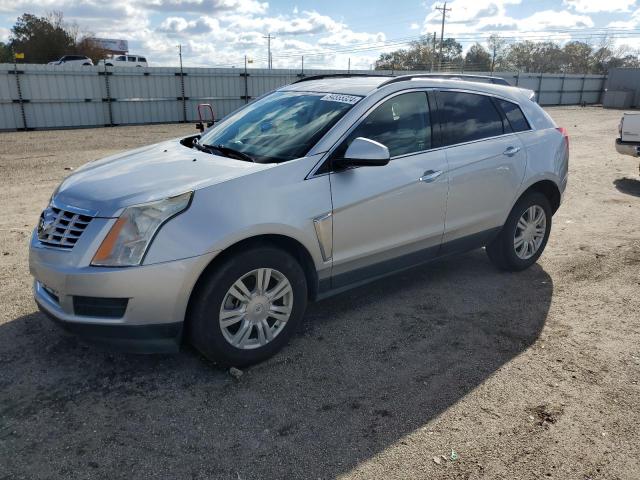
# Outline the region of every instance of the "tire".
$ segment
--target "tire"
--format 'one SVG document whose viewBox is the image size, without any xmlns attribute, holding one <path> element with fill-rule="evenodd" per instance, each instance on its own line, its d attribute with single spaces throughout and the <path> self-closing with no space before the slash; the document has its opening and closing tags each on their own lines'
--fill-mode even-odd
<svg viewBox="0 0 640 480">
<path fill-rule="evenodd" d="M 536 262 L 544 250 L 548 240 L 552 224 L 552 212 L 550 204 L 546 196 L 538 192 L 532 192 L 520 198 L 513 208 L 500 232 L 486 247 L 486 251 L 491 261 L 499 268 L 506 271 L 520 271 L 526 269 Z M 516 237 L 530 239 L 529 242 L 523 242 L 516 246 Z M 544 229 L 539 221 L 535 223 L 542 213 L 544 214 Z M 523 229 L 522 225 L 533 223 L 529 230 Z M 530 223 L 529 218 L 530 214 L 534 214 L 534 221 Z M 542 227 L 544 232 L 540 233 Z M 530 232 L 534 236 L 529 236 Z"/>
<path fill-rule="evenodd" d="M 286 345 L 304 314 L 307 303 L 307 287 L 305 273 L 293 256 L 278 248 L 270 246 L 260 246 L 231 256 L 205 274 L 194 294 L 189 310 L 186 327 L 189 341 L 203 355 L 210 360 L 229 366 L 244 366 L 260 362 L 272 356 Z M 263 271 L 262 284 L 266 282 L 266 287 L 261 291 L 258 285 L 258 271 Z M 242 283 L 251 296 L 243 294 L 238 282 Z M 287 292 L 282 297 L 278 291 L 283 289 Z M 282 321 L 289 310 L 288 319 Z M 232 287 L 236 287 L 233 295 L 231 292 Z M 289 290 L 283 280 L 289 283 Z M 250 301 L 241 301 L 240 297 Z"/>
</svg>

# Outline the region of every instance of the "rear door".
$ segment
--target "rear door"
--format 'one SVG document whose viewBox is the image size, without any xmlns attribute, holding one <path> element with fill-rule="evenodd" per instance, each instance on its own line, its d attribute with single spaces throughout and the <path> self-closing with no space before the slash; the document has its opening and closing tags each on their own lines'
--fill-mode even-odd
<svg viewBox="0 0 640 480">
<path fill-rule="evenodd" d="M 330 173 L 333 208 L 333 268 L 332 287 L 337 288 L 418 263 L 436 255 L 442 238 L 447 190 L 446 159 L 443 150 L 436 148 L 427 92 L 413 91 L 395 95 L 382 101 L 351 132 L 333 154 L 338 157 L 342 155 L 352 140 L 358 137 L 364 137 L 380 142 L 389 148 L 391 159 L 388 165 L 380 167 L 360 167 Z"/>
<path fill-rule="evenodd" d="M 439 91 L 437 95 L 439 119 L 441 123 L 447 161 L 449 166 L 449 180 L 450 184 L 442 254 L 465 250 L 483 245 L 485 241 L 497 228 L 501 227 L 506 219 L 519 186 L 523 180 L 526 167 L 526 153 L 523 144 L 509 123 L 496 98 L 476 93 L 457 91 Z"/>
</svg>

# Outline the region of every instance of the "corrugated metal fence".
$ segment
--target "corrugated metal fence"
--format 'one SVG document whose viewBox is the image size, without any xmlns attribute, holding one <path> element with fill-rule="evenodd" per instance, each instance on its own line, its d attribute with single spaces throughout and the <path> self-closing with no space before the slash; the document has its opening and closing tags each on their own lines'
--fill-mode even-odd
<svg viewBox="0 0 640 480">
<path fill-rule="evenodd" d="M 302 76 L 299 70 L 282 70 L 249 69 L 246 73 L 243 69 L 193 68 L 171 68 L 159 67 L 141 68 L 85 67 L 65 67 L 42 65 L 24 65 L 0 64 L 0 130 L 67 128 L 132 124 L 191 122 L 197 120 L 196 106 L 200 103 L 212 103 L 217 120 L 264 93 L 297 80 Z M 504 78 L 514 85 L 535 90 L 540 103 L 544 105 L 599 103 L 605 80 L 604 76 L 584 75 L 521 74 L 506 72 L 494 74 Z M 310 70 L 303 72 L 305 76 L 330 73 L 347 73 L 343 70 Z M 399 75 L 407 72 L 378 72 L 377 74 Z M 352 73 L 372 73 L 369 71 L 352 71 Z"/>
</svg>

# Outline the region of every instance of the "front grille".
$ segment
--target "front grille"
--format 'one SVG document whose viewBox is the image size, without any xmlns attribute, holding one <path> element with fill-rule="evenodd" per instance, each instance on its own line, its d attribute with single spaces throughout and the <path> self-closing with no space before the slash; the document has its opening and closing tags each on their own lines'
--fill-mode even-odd
<svg viewBox="0 0 640 480">
<path fill-rule="evenodd" d="M 50 205 L 41 215 L 37 233 L 40 242 L 52 246 L 71 249 L 77 242 L 93 217 L 64 210 Z"/>
</svg>

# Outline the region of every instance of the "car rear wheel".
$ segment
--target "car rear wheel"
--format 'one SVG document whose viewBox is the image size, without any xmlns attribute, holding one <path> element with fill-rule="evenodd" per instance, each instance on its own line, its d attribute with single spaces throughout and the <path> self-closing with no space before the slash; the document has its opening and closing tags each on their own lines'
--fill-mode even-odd
<svg viewBox="0 0 640 480">
<path fill-rule="evenodd" d="M 546 196 L 538 192 L 531 192 L 519 200 L 513 208 L 499 235 L 485 248 L 490 259 L 498 268 L 509 271 L 519 271 L 527 268 L 537 261 L 544 250 L 551 230 L 552 216 L 550 204 Z"/>
<path fill-rule="evenodd" d="M 191 344 L 207 358 L 226 365 L 243 366 L 263 361 L 276 353 L 287 343 L 304 313 L 307 301 L 307 286 L 304 272 L 296 260 L 283 250 L 271 246 L 254 248 L 228 258 L 209 272 L 194 293 L 187 323 L 187 331 Z"/>
</svg>

